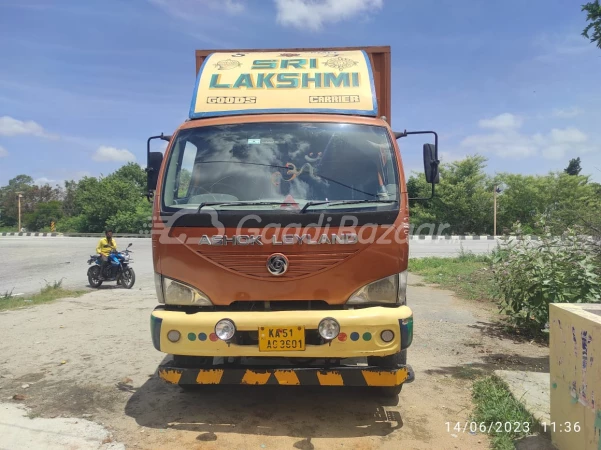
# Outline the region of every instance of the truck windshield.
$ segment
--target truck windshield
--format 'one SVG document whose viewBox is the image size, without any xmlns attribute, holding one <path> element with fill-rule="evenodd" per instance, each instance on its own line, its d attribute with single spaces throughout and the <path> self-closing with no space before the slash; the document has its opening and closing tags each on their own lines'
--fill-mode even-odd
<svg viewBox="0 0 601 450">
<path fill-rule="evenodd" d="M 171 152 L 163 185 L 163 203 L 169 209 L 199 209 L 207 205 L 217 209 L 279 210 L 284 206 L 298 207 L 300 213 L 309 210 L 362 209 L 371 208 L 384 209 L 399 208 L 397 200 L 399 196 L 398 179 L 393 149 L 386 128 L 364 125 L 331 123 L 252 123 L 246 124 L 201 127 L 182 130 L 178 133 Z"/>
</svg>

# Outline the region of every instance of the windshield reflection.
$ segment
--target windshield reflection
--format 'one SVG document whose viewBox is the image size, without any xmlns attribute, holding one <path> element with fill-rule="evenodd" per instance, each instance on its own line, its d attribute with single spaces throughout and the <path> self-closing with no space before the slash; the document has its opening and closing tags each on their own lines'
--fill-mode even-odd
<svg viewBox="0 0 601 450">
<path fill-rule="evenodd" d="M 280 202 L 299 204 L 300 208 L 310 202 L 313 208 L 348 208 L 393 207 L 398 197 L 397 173 L 391 144 L 386 128 L 365 125 L 308 123 L 258 123 L 194 128 L 180 131 L 172 148 L 163 186 L 164 205 L 173 208 L 197 208 L 204 204 L 211 204 L 220 209 L 236 209 L 248 207 L 243 203 L 252 203 L 252 209 L 277 209 Z M 382 203 L 373 205 L 371 200 Z"/>
</svg>

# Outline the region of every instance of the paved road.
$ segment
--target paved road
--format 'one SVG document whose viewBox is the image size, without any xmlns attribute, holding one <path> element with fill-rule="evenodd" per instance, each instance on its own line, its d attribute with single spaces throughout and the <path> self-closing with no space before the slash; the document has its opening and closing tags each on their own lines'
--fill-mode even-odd
<svg viewBox="0 0 601 450">
<path fill-rule="evenodd" d="M 36 292 L 47 283 L 63 279 L 63 286 L 74 289 L 87 289 L 86 272 L 88 268 L 87 261 L 89 255 L 94 253 L 98 238 L 40 237 L 0 237 L 0 295 L 11 291 L 15 294 Z M 416 240 L 410 242 L 410 257 L 439 256 L 456 256 L 463 245 L 464 250 L 476 253 L 486 253 L 494 248 L 495 242 L 491 240 L 439 241 L 426 241 Z M 121 238 L 116 240 L 120 249 L 130 242 L 134 242 L 132 247 L 137 280 L 137 285 L 148 283 L 152 284 L 152 264 L 150 239 L 127 239 Z"/>
<path fill-rule="evenodd" d="M 0 295 L 12 290 L 14 294 L 36 292 L 48 282 L 51 283 L 62 279 L 64 287 L 75 289 L 89 289 L 86 274 L 89 267 L 87 261 L 90 255 L 94 254 L 98 238 L 39 237 L 0 237 Z M 124 248 L 131 240 L 134 260 L 132 265 L 135 269 L 137 285 L 153 283 L 152 276 L 153 272 L 150 239 L 135 239 L 129 240 L 117 239 L 118 248 Z"/>
</svg>

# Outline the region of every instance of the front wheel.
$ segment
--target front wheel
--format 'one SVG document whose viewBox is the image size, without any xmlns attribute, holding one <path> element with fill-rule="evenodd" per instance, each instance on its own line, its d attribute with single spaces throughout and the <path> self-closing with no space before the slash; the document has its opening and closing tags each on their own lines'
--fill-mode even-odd
<svg viewBox="0 0 601 450">
<path fill-rule="evenodd" d="M 127 289 L 131 289 L 133 286 L 135 282 L 135 274 L 134 270 L 130 267 L 129 267 L 125 269 L 121 275 L 120 279 L 121 283 L 120 283 L 123 287 Z"/>
<path fill-rule="evenodd" d="M 96 265 L 92 266 L 88 270 L 87 274 L 90 287 L 95 288 L 99 288 L 102 284 L 102 280 L 100 280 L 100 266 Z"/>
<path fill-rule="evenodd" d="M 407 361 L 407 349 L 395 354 L 383 357 L 368 357 L 368 364 L 371 366 L 375 366 L 383 368 L 395 368 L 401 365 L 406 365 Z M 392 398 L 396 397 L 400 394 L 403 384 L 396 386 L 390 386 L 380 387 L 378 390 L 383 397 Z"/>
<path fill-rule="evenodd" d="M 390 386 L 380 387 L 379 389 L 379 393 L 380 393 L 382 397 L 389 398 L 393 398 L 398 397 L 402 390 L 403 384 L 396 386 Z"/>
</svg>

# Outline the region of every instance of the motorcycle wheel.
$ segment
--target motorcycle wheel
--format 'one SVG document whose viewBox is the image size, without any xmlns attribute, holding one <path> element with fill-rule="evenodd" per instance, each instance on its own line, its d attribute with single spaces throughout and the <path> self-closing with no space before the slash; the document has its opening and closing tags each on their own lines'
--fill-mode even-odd
<svg viewBox="0 0 601 450">
<path fill-rule="evenodd" d="M 102 285 L 103 281 L 99 279 L 100 277 L 100 266 L 96 265 L 89 268 L 87 274 L 90 287 L 94 288 L 98 288 Z"/>
<path fill-rule="evenodd" d="M 121 283 L 120 283 L 123 287 L 127 289 L 131 289 L 133 286 L 135 282 L 135 274 L 134 270 L 130 267 L 126 268 L 121 275 L 120 279 Z"/>
</svg>

